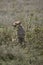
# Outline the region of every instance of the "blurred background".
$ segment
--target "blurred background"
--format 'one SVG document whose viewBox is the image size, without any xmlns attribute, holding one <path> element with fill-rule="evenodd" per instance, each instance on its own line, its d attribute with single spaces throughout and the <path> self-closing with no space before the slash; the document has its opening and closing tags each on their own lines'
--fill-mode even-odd
<svg viewBox="0 0 43 65">
<path fill-rule="evenodd" d="M 43 65 L 43 0 L 0 0 L 0 65 Z M 26 43 L 23 43 L 26 45 L 22 47 L 21 46 L 18 42 L 17 37 L 17 28 L 14 28 L 12 25 L 15 20 L 18 20 L 22 22 L 22 26 L 24 27 L 25 33 L 25 39 Z"/>
</svg>

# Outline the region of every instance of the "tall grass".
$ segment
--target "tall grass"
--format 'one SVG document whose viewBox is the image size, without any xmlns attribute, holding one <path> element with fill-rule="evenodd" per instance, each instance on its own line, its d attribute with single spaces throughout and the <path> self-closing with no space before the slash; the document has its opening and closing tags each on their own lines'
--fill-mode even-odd
<svg viewBox="0 0 43 65">
<path fill-rule="evenodd" d="M 27 29 L 27 26 L 26 26 L 26 32 L 25 32 L 25 41 L 26 41 L 26 43 L 24 43 L 26 45 L 25 48 L 20 45 L 19 44 L 17 40 L 17 34 L 16 33 L 17 33 L 16 29 L 14 29 L 12 26 L 11 27 L 0 27 L 0 64 L 5 65 L 8 64 L 8 65 L 30 65 L 31 64 L 31 65 L 35 65 L 36 64 L 36 65 L 39 65 L 39 64 L 42 65 L 43 64 L 43 59 L 42 56 L 43 56 L 43 29 L 42 26 L 35 23 L 34 25 L 34 27 L 31 26 L 30 23 L 29 24 L 27 23 L 27 24 L 25 24 L 26 25 L 28 24 L 28 29 Z M 25 26 L 24 26 L 24 29 L 25 29 Z M 24 25 L 23 23 L 22 24 Z M 25 23 L 25 22 L 24 22 Z M 30 26 L 29 25 L 30 25 Z M 12 39 L 13 39 L 13 40 Z"/>
</svg>

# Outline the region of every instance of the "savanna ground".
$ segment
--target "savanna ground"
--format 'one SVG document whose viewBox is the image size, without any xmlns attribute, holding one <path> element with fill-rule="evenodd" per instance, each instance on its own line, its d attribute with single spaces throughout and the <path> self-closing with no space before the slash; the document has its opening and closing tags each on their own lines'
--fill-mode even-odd
<svg viewBox="0 0 43 65">
<path fill-rule="evenodd" d="M 37 1 L 35 0 L 33 3 L 33 0 L 29 1 L 31 0 L 27 1 L 29 0 L 21 0 L 23 1 L 19 0 L 10 0 L 12 1 L 8 0 L 10 1 L 6 0 L 7 1 L 3 0 L 0 0 L 0 65 L 43 65 L 43 14 L 42 1 L 38 0 Z M 12 26 L 12 22 L 15 20 L 20 20 L 21 21 L 25 31 L 25 40 L 26 42 L 22 44 L 26 44 L 22 46 L 18 43 L 17 36 L 17 28 L 15 28 Z M 40 6 L 39 4 L 40 2 Z"/>
</svg>

